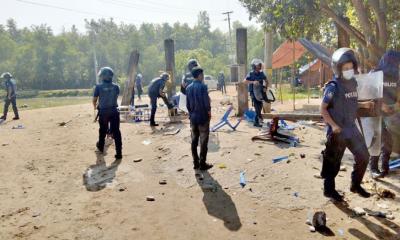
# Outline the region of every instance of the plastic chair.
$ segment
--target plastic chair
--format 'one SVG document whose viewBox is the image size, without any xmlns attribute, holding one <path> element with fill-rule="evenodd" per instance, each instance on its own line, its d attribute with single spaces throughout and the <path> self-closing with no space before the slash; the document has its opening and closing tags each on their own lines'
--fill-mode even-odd
<svg viewBox="0 0 400 240">
<path fill-rule="evenodd" d="M 242 119 L 237 120 L 239 121 L 233 126 L 229 121 L 228 118 L 230 114 L 234 107 L 230 106 L 225 113 L 221 119 L 220 122 L 213 126 L 210 130 L 213 132 L 214 132 L 226 125 L 227 125 L 235 131 L 238 126 L 240 123 Z"/>
</svg>

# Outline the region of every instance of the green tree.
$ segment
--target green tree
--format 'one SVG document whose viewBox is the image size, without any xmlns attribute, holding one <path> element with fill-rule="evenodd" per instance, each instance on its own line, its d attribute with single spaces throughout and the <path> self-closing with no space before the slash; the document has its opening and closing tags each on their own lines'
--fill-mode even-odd
<svg viewBox="0 0 400 240">
<path fill-rule="evenodd" d="M 295 39 L 299 37 L 306 37 L 318 40 L 322 39 L 320 28 L 329 21 L 332 21 L 343 29 L 351 36 L 354 43 L 362 49 L 361 53 L 366 53 L 361 55 L 367 62 L 370 66 L 374 66 L 387 47 L 392 47 L 397 44 L 388 45 L 399 40 L 391 40 L 390 32 L 396 27 L 395 23 L 398 21 L 400 14 L 398 10 L 400 6 L 400 2 L 396 0 L 350 0 L 352 1 L 338 0 L 331 1 L 323 0 L 306 0 L 302 1 L 294 0 L 240 0 L 253 16 L 270 28 L 279 31 L 285 38 Z M 351 11 L 355 12 L 354 17 L 349 23 L 346 19 Z"/>
</svg>

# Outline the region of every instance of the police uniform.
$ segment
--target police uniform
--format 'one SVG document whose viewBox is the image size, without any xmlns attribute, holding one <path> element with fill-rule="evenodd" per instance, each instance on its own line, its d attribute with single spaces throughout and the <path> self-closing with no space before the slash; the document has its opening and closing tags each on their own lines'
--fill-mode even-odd
<svg viewBox="0 0 400 240">
<path fill-rule="evenodd" d="M 118 85 L 114 84 L 111 80 L 107 81 L 103 80 L 102 83 L 96 85 L 94 92 L 94 97 L 98 97 L 99 125 L 99 140 L 97 146 L 100 151 L 103 151 L 105 142 L 105 138 L 109 129 L 111 130 L 115 141 L 116 156 L 122 156 L 122 142 L 120 128 L 120 116 L 118 110 L 118 105 L 117 101 L 120 90 Z"/>
<path fill-rule="evenodd" d="M 383 85 L 383 102 L 390 107 L 394 107 L 397 102 L 397 94 L 399 90 L 399 74 L 400 52 L 391 50 L 385 53 L 382 57 L 379 63 L 377 71 L 381 70 L 384 74 Z M 390 115 L 384 113 L 382 124 L 382 130 L 381 135 L 382 141 L 380 159 L 381 157 L 383 175 L 386 175 L 389 171 L 389 162 L 390 156 L 392 152 L 392 148 L 393 144 L 392 135 L 388 128 L 387 123 Z M 377 171 L 379 174 L 378 167 L 379 156 L 371 156 L 370 162 L 371 166 L 371 171 Z"/>
<path fill-rule="evenodd" d="M 187 109 L 188 109 L 191 126 L 192 139 L 191 146 L 193 161 L 195 170 L 200 167 L 200 169 L 204 168 L 207 164 L 206 163 L 208 148 L 209 133 L 210 123 L 210 118 L 208 113 L 211 112 L 210 98 L 209 98 L 207 86 L 199 80 L 195 80 L 187 87 L 186 97 L 187 95 Z M 200 140 L 200 156 L 198 155 L 197 148 L 199 144 Z M 202 71 L 199 67 L 197 70 Z M 192 71 L 196 71 L 195 67 Z"/>
<path fill-rule="evenodd" d="M 14 79 L 10 78 L 8 79 L 6 79 L 5 83 L 6 95 L 4 109 L 3 114 L 3 118 L 6 119 L 8 111 L 8 109 L 11 103 L 15 117 L 14 119 L 19 119 L 19 115 L 16 100 L 16 84 Z M 7 97 L 10 96 L 10 99 Z"/>
<path fill-rule="evenodd" d="M 254 92 L 254 88 L 253 84 L 249 84 L 249 90 L 252 101 L 256 112 L 255 125 L 257 125 L 259 124 L 259 120 L 262 119 L 261 111 L 262 111 L 263 102 L 257 99 Z M 249 81 L 258 81 L 260 85 L 261 86 L 263 86 L 264 82 L 267 78 L 265 74 L 261 71 L 259 72 L 255 72 L 257 71 L 253 70 L 246 76 L 246 80 Z M 260 87 L 259 89 L 263 89 L 264 88 Z"/>
<path fill-rule="evenodd" d="M 136 83 L 137 94 L 139 99 L 141 99 L 141 96 L 143 92 L 142 83 L 142 76 L 140 75 L 139 74 L 136 78 L 135 84 Z"/>
<path fill-rule="evenodd" d="M 328 104 L 328 110 L 329 114 L 333 120 L 342 130 L 340 133 L 333 133 L 332 127 L 328 125 L 326 147 L 323 153 L 323 162 L 321 175 L 325 180 L 324 185 L 326 191 L 330 191 L 335 189 L 335 178 L 339 172 L 342 158 L 347 147 L 352 152 L 355 162 L 352 174 L 352 186 L 358 186 L 360 185 L 368 165 L 369 153 L 363 137 L 357 127 L 355 123 L 357 115 L 358 104 L 357 83 L 354 78 L 350 80 L 344 80 L 336 78 L 327 84 L 324 93 L 323 102 Z"/>
<path fill-rule="evenodd" d="M 191 73 L 189 72 L 185 74 L 182 79 L 181 90 L 182 93 L 186 95 L 186 89 L 192 82 L 193 84 L 194 79 Z"/>
<path fill-rule="evenodd" d="M 187 68 L 188 72 L 183 76 L 181 86 L 181 93 L 185 95 L 186 95 L 186 89 L 194 80 L 194 78 L 191 71 L 192 71 L 193 68 L 198 67 L 199 67 L 199 65 L 196 59 L 190 59 L 187 64 Z"/>
<path fill-rule="evenodd" d="M 226 94 L 225 78 L 224 73 L 223 75 L 222 71 L 218 77 L 218 82 L 220 89 L 223 94 L 225 93 Z"/>
<path fill-rule="evenodd" d="M 148 95 L 150 99 L 151 103 L 151 109 L 150 124 L 152 125 L 156 125 L 155 122 L 155 116 L 157 108 L 157 100 L 158 98 L 162 98 L 164 102 L 170 110 L 171 107 L 172 109 L 172 105 L 171 105 L 166 97 L 160 94 L 163 90 L 165 88 L 165 84 L 167 80 L 166 78 L 160 77 L 152 80 L 148 88 Z"/>
</svg>

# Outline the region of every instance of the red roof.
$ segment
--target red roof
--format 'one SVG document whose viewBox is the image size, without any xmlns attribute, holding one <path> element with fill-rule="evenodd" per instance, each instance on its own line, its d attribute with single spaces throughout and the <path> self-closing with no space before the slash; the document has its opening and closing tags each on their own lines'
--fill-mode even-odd
<svg viewBox="0 0 400 240">
<path fill-rule="evenodd" d="M 272 66 L 273 69 L 281 68 L 287 66 L 289 66 L 293 64 L 293 60 L 295 62 L 300 58 L 301 58 L 306 51 L 306 50 L 301 43 L 297 41 L 293 43 L 292 41 L 287 40 L 273 53 Z M 293 47 L 294 45 L 295 54 L 294 59 L 293 58 Z"/>
</svg>

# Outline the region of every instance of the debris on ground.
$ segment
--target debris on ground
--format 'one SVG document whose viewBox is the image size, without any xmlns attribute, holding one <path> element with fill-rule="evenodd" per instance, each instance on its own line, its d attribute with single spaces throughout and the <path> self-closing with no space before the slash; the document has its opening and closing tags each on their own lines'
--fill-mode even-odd
<svg viewBox="0 0 400 240">
<path fill-rule="evenodd" d="M 146 200 L 149 201 L 155 201 L 155 197 L 153 196 L 146 196 Z"/>
<path fill-rule="evenodd" d="M 395 199 L 396 195 L 394 192 L 388 189 L 382 188 L 378 188 L 377 191 L 378 196 L 381 198 L 388 198 Z"/>
<path fill-rule="evenodd" d="M 142 144 L 145 145 L 150 145 L 152 143 L 151 140 L 147 140 L 149 139 L 142 141 Z"/>
<path fill-rule="evenodd" d="M 366 212 L 363 208 L 359 207 L 355 207 L 354 209 L 353 207 L 353 211 L 357 216 L 361 216 L 366 215 Z"/>
<path fill-rule="evenodd" d="M 16 125 L 18 126 L 13 126 L 12 129 L 22 129 L 26 128 L 22 125 Z"/>
<path fill-rule="evenodd" d="M 240 174 L 240 184 L 242 187 L 242 188 L 246 186 L 245 172 L 241 171 Z"/>
<path fill-rule="evenodd" d="M 181 130 L 180 128 L 179 128 L 174 131 L 170 132 L 166 132 L 162 135 L 166 136 L 169 136 L 178 134 Z"/>
<path fill-rule="evenodd" d="M 364 208 L 365 211 L 368 216 L 372 216 L 376 217 L 385 218 L 387 217 L 387 214 L 383 212 L 379 211 L 373 211 L 366 208 Z"/>
<path fill-rule="evenodd" d="M 165 180 L 160 180 L 159 183 L 161 185 L 166 185 L 167 183 L 167 181 Z"/>
<path fill-rule="evenodd" d="M 288 156 L 280 156 L 282 157 L 277 157 L 273 159 L 272 160 L 273 163 L 277 163 L 281 161 L 286 160 L 290 157 Z"/>
<path fill-rule="evenodd" d="M 388 209 L 389 208 L 386 204 L 382 203 L 378 203 L 377 206 L 380 208 L 384 209 Z"/>
<path fill-rule="evenodd" d="M 142 161 L 144 159 L 140 158 L 136 158 L 138 159 L 134 159 L 133 162 L 137 163 Z"/>
<path fill-rule="evenodd" d="M 185 169 L 183 168 L 179 168 L 178 167 L 177 172 L 181 172 Z"/>
<path fill-rule="evenodd" d="M 340 169 L 340 171 L 347 171 L 347 170 L 346 166 L 341 166 Z"/>
<path fill-rule="evenodd" d="M 223 169 L 227 168 L 226 164 L 222 163 L 221 163 L 217 165 L 218 168 Z"/>
<path fill-rule="evenodd" d="M 313 228 L 314 226 L 316 230 L 325 228 L 326 226 L 326 213 L 322 211 L 317 211 L 313 216 L 312 222 Z"/>
<path fill-rule="evenodd" d="M 58 126 L 62 126 L 60 127 L 65 126 L 69 123 L 73 121 L 71 120 L 70 120 L 66 122 L 62 122 L 58 123 Z"/>
<path fill-rule="evenodd" d="M 306 155 L 302 153 L 303 154 L 300 154 L 301 159 L 302 158 L 305 158 L 306 156 Z"/>
</svg>

